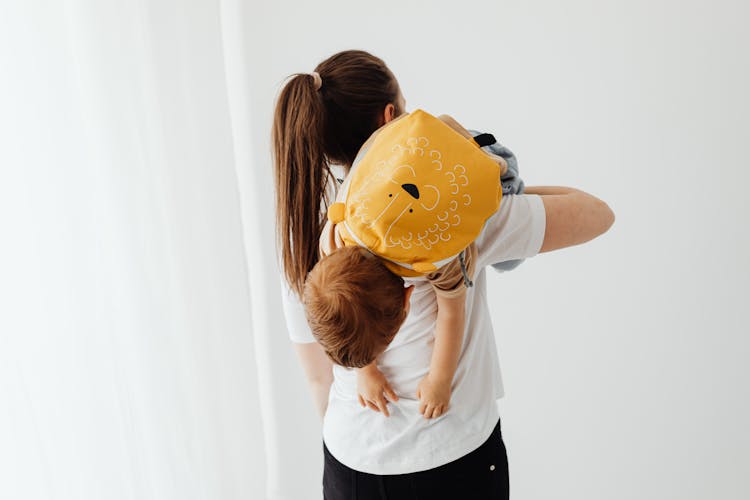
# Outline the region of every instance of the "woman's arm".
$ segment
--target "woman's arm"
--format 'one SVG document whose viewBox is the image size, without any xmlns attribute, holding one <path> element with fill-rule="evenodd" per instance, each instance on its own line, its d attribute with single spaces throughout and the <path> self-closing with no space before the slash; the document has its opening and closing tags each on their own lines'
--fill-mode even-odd
<svg viewBox="0 0 750 500">
<path fill-rule="evenodd" d="M 318 342 L 306 343 L 302 343 L 292 342 L 305 372 L 315 405 L 321 418 L 325 415 L 330 387 L 333 381 L 332 362 Z"/>
<path fill-rule="evenodd" d="M 614 213 L 605 202 L 589 194 L 574 188 L 555 186 L 527 186 L 524 194 L 536 194 L 540 196 L 544 204 L 546 219 L 546 226 L 544 239 L 539 253 L 546 252 L 584 243 L 606 232 L 613 225 L 615 218 Z"/>
<path fill-rule="evenodd" d="M 290 288 L 286 280 L 282 278 L 281 282 L 282 300 L 282 307 L 289 336 L 302 366 L 310 389 L 315 407 L 322 418 L 326 411 L 329 390 L 333 380 L 332 362 L 313 335 L 307 322 L 303 305 L 298 296 Z"/>
</svg>

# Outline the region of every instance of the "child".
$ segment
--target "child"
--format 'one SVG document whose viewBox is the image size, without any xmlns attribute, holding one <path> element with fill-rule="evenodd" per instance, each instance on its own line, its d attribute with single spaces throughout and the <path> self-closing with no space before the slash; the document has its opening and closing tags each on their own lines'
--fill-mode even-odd
<svg viewBox="0 0 750 500">
<path fill-rule="evenodd" d="M 436 207 L 441 197 L 436 181 L 428 179 L 411 180 L 419 177 L 403 158 L 399 157 L 397 166 L 389 172 L 389 180 L 380 179 L 381 185 L 391 182 L 396 193 L 388 192 L 387 204 L 378 215 L 363 216 L 373 197 L 354 196 L 348 203 L 349 223 L 336 209 L 342 210 L 343 203 L 334 204 L 329 212 L 329 220 L 321 234 L 320 251 L 322 258 L 307 277 L 303 300 L 312 332 L 334 362 L 357 369 L 358 396 L 360 404 L 388 415 L 386 399 L 396 402 L 398 398 L 374 361 L 388 346 L 406 317 L 412 287 L 405 288 L 402 276 L 424 275 L 436 292 L 438 308 L 435 332 L 435 344 L 428 374 L 419 382 L 416 395 L 420 402 L 420 413 L 426 418 L 436 418 L 448 410 L 452 382 L 462 344 L 464 330 L 466 286 L 471 286 L 475 257 L 473 238 L 463 234 L 466 245 L 457 256 L 441 260 L 439 267 L 422 258 L 413 260 L 410 265 L 390 258 L 396 245 L 383 245 L 384 241 L 394 241 L 407 250 L 406 254 L 418 253 L 412 232 L 394 235 L 392 228 L 397 222 L 402 225 L 406 208 L 395 218 L 390 219 L 388 229 L 373 235 L 371 230 L 376 221 L 391 209 L 399 196 L 410 202 L 422 201 L 421 205 L 428 211 Z M 494 182 L 492 168 L 480 173 L 496 184 L 494 188 L 482 187 L 484 196 L 476 196 L 478 186 L 470 193 L 479 199 L 472 203 L 470 194 L 459 192 L 458 184 L 443 187 L 442 198 L 447 198 L 452 190 L 468 202 L 458 211 L 458 204 L 452 201 L 450 214 L 458 220 L 462 217 L 480 228 L 488 216 L 496 210 L 500 198 L 498 178 L 508 170 L 505 158 L 485 152 L 481 155 L 487 163 L 486 153 L 494 162 Z M 437 160 L 441 155 L 437 149 L 426 149 L 427 137 L 422 144 L 413 137 L 406 147 L 393 145 L 393 151 L 412 148 L 404 154 L 424 157 L 426 151 Z M 450 117 L 443 115 L 440 120 L 473 144 L 465 152 L 473 154 L 477 144 L 471 134 Z M 422 257 L 437 245 L 427 243 L 433 236 L 437 242 L 438 226 L 436 222 L 433 235 L 417 232 Z M 359 191 L 369 189 L 368 184 L 377 184 L 380 170 L 373 170 L 370 176 L 360 183 Z M 385 126 L 377 130 L 361 148 L 358 159 L 363 158 Z M 438 232 L 444 241 L 461 239 L 459 224 L 454 224 L 454 232 Z M 429 127 L 433 117 L 419 110 L 412 114 L 415 121 L 424 117 Z M 366 229 L 357 230 L 351 227 L 367 218 Z M 456 176 L 439 164 L 440 175 Z M 374 237 L 365 245 L 354 232 L 363 238 Z M 376 250 L 382 259 L 363 247 Z M 458 149 L 468 147 L 459 139 Z M 392 124 L 407 115 L 402 115 L 388 124 Z M 479 179 L 480 175 L 471 175 L 472 180 Z M 483 206 L 482 199 L 490 200 Z"/>
<path fill-rule="evenodd" d="M 303 298 L 307 317 L 314 335 L 333 361 L 343 366 L 357 368 L 358 397 L 360 404 L 389 415 L 383 394 L 392 401 L 399 399 L 378 369 L 375 361 L 393 339 L 405 319 L 409 309 L 409 300 L 413 285 L 405 288 L 404 279 L 389 270 L 380 259 L 360 246 L 342 246 L 322 258 L 310 273 L 306 282 Z M 421 403 L 420 412 L 426 418 L 438 417 L 448 409 L 452 382 L 462 344 L 465 317 L 464 304 L 466 290 L 459 260 L 456 259 L 427 277 L 436 293 L 438 308 L 435 332 L 435 343 L 429 372 L 419 384 L 416 394 Z M 466 271 L 469 276 L 473 275 L 474 248 L 472 244 L 466 251 Z"/>
</svg>

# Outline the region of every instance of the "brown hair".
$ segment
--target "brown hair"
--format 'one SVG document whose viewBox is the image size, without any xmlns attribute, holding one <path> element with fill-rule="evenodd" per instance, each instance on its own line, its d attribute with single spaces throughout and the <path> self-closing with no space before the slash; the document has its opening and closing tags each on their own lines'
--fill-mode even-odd
<svg viewBox="0 0 750 500">
<path fill-rule="evenodd" d="M 372 362 L 392 341 L 406 317 L 404 280 L 390 271 L 379 258 L 360 247 L 344 247 L 333 252 L 319 261 L 309 274 L 304 288 L 303 301 L 308 322 L 317 341 L 335 363 L 348 367 L 362 367 Z"/>
<path fill-rule="evenodd" d="M 361 50 L 346 50 L 333 55 L 316 66 L 315 70 L 322 78 L 322 87 L 316 91 L 313 76 L 307 73 L 295 73 L 281 91 L 277 99 L 272 134 L 276 190 L 277 233 L 285 276 L 292 289 L 301 296 L 305 277 L 318 260 L 318 241 L 322 227 L 322 211 L 329 202 L 326 198 L 326 186 L 331 178 L 330 163 L 351 167 L 358 150 L 370 135 L 380 126 L 379 119 L 386 105 L 392 102 L 396 107 L 396 115 L 403 113 L 398 104 L 399 87 L 396 78 L 381 59 Z"/>
</svg>

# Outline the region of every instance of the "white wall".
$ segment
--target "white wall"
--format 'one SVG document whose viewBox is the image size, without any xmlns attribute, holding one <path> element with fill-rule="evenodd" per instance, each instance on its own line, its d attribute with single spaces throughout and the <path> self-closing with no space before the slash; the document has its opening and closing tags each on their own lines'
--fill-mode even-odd
<svg viewBox="0 0 750 500">
<path fill-rule="evenodd" d="M 257 42 L 256 107 L 257 141 L 267 141 L 273 101 L 284 78 L 292 72 L 311 71 L 319 61 L 339 50 L 362 48 L 384 59 L 399 79 L 410 110 L 419 107 L 435 113 L 451 113 L 468 127 L 490 131 L 517 154 L 526 184 L 572 185 L 606 199 L 618 217 L 609 233 L 588 245 L 536 257 L 511 274 L 492 276 L 490 288 L 496 305 L 494 316 L 507 396 L 499 402 L 510 459 L 511 487 L 514 499 L 745 499 L 750 493 L 746 478 L 750 468 L 750 410 L 747 361 L 750 356 L 747 282 L 750 278 L 750 213 L 744 193 L 750 179 L 745 150 L 749 140 L 750 36 L 744 28 L 750 9 L 742 2 L 595 1 L 411 2 L 386 0 L 365 7 L 350 1 L 278 2 L 257 7 L 253 40 Z M 286 469 L 300 489 L 309 484 L 310 498 L 318 498 L 322 464 L 319 424 L 308 395 L 289 418 Z M 295 395 L 305 390 L 301 373 L 282 330 L 274 341 L 279 363 L 291 368 L 284 381 Z"/>
</svg>

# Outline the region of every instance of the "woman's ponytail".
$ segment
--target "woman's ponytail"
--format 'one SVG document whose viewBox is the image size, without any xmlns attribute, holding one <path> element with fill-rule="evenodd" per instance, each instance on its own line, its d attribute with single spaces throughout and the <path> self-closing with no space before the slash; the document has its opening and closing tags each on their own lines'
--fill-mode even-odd
<svg viewBox="0 0 750 500">
<path fill-rule="evenodd" d="M 332 178 L 328 162 L 350 167 L 360 147 L 377 128 L 385 106 L 391 102 L 397 105 L 397 115 L 403 112 L 398 106 L 400 91 L 396 79 L 381 59 L 361 50 L 347 50 L 335 54 L 319 64 L 315 69 L 319 76 L 308 73 L 295 74 L 281 90 L 276 105 L 272 135 L 276 186 L 277 234 L 285 277 L 291 288 L 301 297 L 306 275 L 318 261 L 318 242 L 324 221 L 327 187 Z"/>
<path fill-rule="evenodd" d="M 324 149 L 325 108 L 312 74 L 296 74 L 281 91 L 277 103 L 272 137 L 274 152 L 278 235 L 282 239 L 279 243 L 285 275 L 292 289 L 301 295 L 306 274 L 318 260 L 318 241 L 322 228 L 321 202 L 325 200 L 326 183 L 331 175 Z"/>
</svg>

